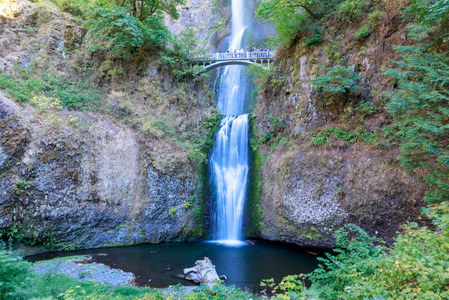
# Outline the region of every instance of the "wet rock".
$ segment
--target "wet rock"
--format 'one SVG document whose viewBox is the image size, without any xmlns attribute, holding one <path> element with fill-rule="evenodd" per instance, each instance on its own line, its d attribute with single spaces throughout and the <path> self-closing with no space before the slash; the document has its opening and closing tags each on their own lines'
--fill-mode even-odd
<svg viewBox="0 0 449 300">
<path fill-rule="evenodd" d="M 8 160 L 9 156 L 5 153 L 2 147 L 0 145 L 0 168 L 2 168 L 7 160 Z"/>
</svg>

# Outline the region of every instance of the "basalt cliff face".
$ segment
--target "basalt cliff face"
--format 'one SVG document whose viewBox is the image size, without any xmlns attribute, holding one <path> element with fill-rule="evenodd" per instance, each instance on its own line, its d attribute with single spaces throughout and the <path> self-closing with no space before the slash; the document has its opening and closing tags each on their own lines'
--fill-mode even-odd
<svg viewBox="0 0 449 300">
<path fill-rule="evenodd" d="M 144 65 L 143 75 L 131 78 L 125 88 L 109 88 L 98 100 L 106 104 L 100 109 L 85 112 L 63 109 L 44 95 L 37 95 L 35 99 L 27 99 L 22 103 L 12 101 L 6 90 L 0 93 L 0 230 L 3 234 L 30 244 L 43 245 L 51 249 L 69 249 L 168 241 L 182 241 L 199 238 L 205 234 L 202 218 L 201 180 L 191 154 L 195 140 L 204 139 L 206 133 L 201 120 L 211 112 L 214 106 L 203 81 L 181 85 L 159 70 L 151 61 Z M 3 75 L 19 70 L 32 74 L 42 65 L 62 77 L 75 76 L 73 71 L 80 59 L 77 49 L 84 48 L 85 32 L 73 17 L 52 7 L 41 6 L 27 1 L 12 1 L 11 10 L 2 16 L 0 27 L 1 54 L 0 65 Z M 39 101 L 39 105 L 29 105 L 33 101 Z M 31 252 L 46 250 L 34 248 Z"/>
<path fill-rule="evenodd" d="M 190 29 L 194 30 L 196 38 L 198 39 L 199 47 L 204 48 L 216 49 L 220 45 L 224 38 L 230 34 L 231 30 L 231 26 L 230 22 L 231 18 L 231 7 L 226 0 L 187 0 L 184 5 L 178 6 L 179 15 L 179 19 L 166 18 L 166 23 L 170 31 L 175 34 L 179 34 L 183 31 Z"/>
<path fill-rule="evenodd" d="M 391 80 L 382 74 L 382 67 L 391 66 L 391 59 L 399 59 L 392 46 L 407 44 L 407 37 L 403 31 L 405 26 L 398 15 L 388 20 L 386 16 L 365 41 L 361 42 L 352 37 L 357 30 L 355 23 L 343 30 L 343 34 L 337 35 L 336 31 L 328 30 L 323 42 L 310 49 L 299 43 L 276 54 L 277 72 L 268 80 L 268 86 L 262 87 L 254 114 L 255 138 L 263 141 L 259 147 L 259 155 L 264 162 L 259 172 L 261 184 L 259 204 L 261 216 L 258 238 L 289 242 L 312 247 L 331 247 L 335 245 L 334 232 L 349 223 L 359 225 L 370 234 L 381 238 L 390 243 L 402 224 L 416 220 L 423 205 L 423 191 L 415 181 L 404 172 L 396 158 L 399 154 L 398 145 L 393 142 L 384 144 L 384 128 L 390 121 L 384 105 L 382 93 L 393 88 Z M 354 69 L 362 78 L 360 85 L 364 91 L 350 94 L 346 99 L 335 98 L 331 101 L 312 87 L 312 79 L 325 73 L 325 68 L 336 64 L 337 59 L 341 65 Z M 313 143 L 312 139 L 321 136 L 323 140 Z M 329 23 L 339 26 L 336 18 Z"/>
</svg>

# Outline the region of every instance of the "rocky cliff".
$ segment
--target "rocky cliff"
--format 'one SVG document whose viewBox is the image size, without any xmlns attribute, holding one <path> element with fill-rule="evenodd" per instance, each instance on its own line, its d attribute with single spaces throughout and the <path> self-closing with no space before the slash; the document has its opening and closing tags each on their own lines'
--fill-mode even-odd
<svg viewBox="0 0 449 300">
<path fill-rule="evenodd" d="M 224 0 L 187 0 L 184 5 L 178 6 L 179 15 L 179 19 L 166 18 L 166 23 L 170 31 L 175 34 L 179 34 L 183 31 L 190 29 L 194 30 L 195 34 L 199 42 L 198 47 L 201 48 L 215 50 L 225 37 L 229 35 L 231 31 L 231 26 L 230 22 L 231 18 L 231 6 Z"/>
<path fill-rule="evenodd" d="M 29 244 L 42 244 L 53 249 L 69 249 L 168 241 L 181 241 L 198 238 L 205 234 L 202 220 L 204 205 L 201 193 L 201 179 L 198 170 L 199 162 L 195 157 L 209 133 L 201 121 L 211 113 L 214 104 L 203 81 L 180 83 L 158 69 L 157 65 L 150 60 L 139 65 L 143 75 L 133 75 L 131 80 L 96 90 L 98 96 L 96 107 L 83 112 L 62 108 L 58 99 L 44 93 L 25 99 L 20 98 L 20 89 L 7 84 L 14 78 L 24 79 L 23 89 L 39 81 L 39 74 L 56 74 L 54 78 L 66 78 L 68 83 L 89 74 L 87 69 L 79 65 L 82 55 L 84 33 L 78 21 L 68 14 L 60 12 L 53 6 L 48 7 L 25 1 L 13 1 L 12 10 L 1 18 L 1 79 L 6 90 L 0 96 L 0 232 Z M 92 74 L 90 80 L 98 80 L 98 75 Z M 17 97 L 21 102 L 10 100 Z"/>
<path fill-rule="evenodd" d="M 328 27 L 340 30 L 324 30 L 323 41 L 310 47 L 300 42 L 278 52 L 276 58 L 277 68 L 261 89 L 254 117 L 254 125 L 258 128 L 254 138 L 259 140 L 259 154 L 263 164 L 260 170 L 261 189 L 259 206 L 261 215 L 258 237 L 271 240 L 290 242 L 305 246 L 329 247 L 334 245 L 333 232 L 350 222 L 359 225 L 371 234 L 390 242 L 402 223 L 417 219 L 420 207 L 424 204 L 422 200 L 423 192 L 412 178 L 401 168 L 397 159 L 399 153 L 396 142 L 387 138 L 385 129 L 389 121 L 382 92 L 394 88 L 389 78 L 382 74 L 382 68 L 391 65 L 391 59 L 398 58 L 391 45 L 407 44 L 407 37 L 402 30 L 406 27 L 398 15 L 390 19 L 385 17 L 365 41 L 360 41 L 353 37 L 358 28 L 356 23 L 341 29 L 335 14 Z M 327 98 L 312 86 L 312 79 L 326 73 L 326 68 L 339 63 L 356 71 L 362 78 L 360 85 L 364 91 L 349 94 L 349 99 Z"/>
</svg>

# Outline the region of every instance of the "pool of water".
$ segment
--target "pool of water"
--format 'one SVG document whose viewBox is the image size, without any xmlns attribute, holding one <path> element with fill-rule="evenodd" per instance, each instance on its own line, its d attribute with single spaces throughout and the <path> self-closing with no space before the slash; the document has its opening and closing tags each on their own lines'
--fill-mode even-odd
<svg viewBox="0 0 449 300">
<path fill-rule="evenodd" d="M 194 266 L 195 261 L 207 257 L 211 259 L 219 275 L 226 275 L 228 279 L 227 284 L 231 284 L 241 288 L 253 291 L 260 290 L 260 283 L 262 279 L 274 278 L 277 283 L 286 275 L 312 272 L 317 266 L 317 255 L 301 248 L 283 244 L 255 240 L 247 242 L 242 246 L 230 246 L 208 241 L 188 243 L 148 244 L 133 246 L 85 250 L 65 252 L 55 252 L 25 257 L 31 262 L 67 256 L 91 254 L 95 262 L 106 264 L 111 267 L 134 273 L 136 277 L 136 285 L 141 286 L 147 286 L 160 288 L 178 284 L 187 285 L 193 285 L 190 282 L 176 277 L 177 274 L 183 274 L 183 269 Z"/>
</svg>

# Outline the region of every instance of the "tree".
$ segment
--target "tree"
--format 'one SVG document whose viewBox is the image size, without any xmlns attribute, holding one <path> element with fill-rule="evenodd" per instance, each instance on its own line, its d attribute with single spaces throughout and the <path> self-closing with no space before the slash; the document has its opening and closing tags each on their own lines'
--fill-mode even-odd
<svg viewBox="0 0 449 300">
<path fill-rule="evenodd" d="M 89 35 L 88 44 L 91 51 L 105 50 L 121 58 L 130 59 L 143 47 L 149 46 L 153 49 L 160 49 L 164 47 L 170 35 L 163 21 L 163 11 L 174 17 L 177 17 L 176 6 L 177 3 L 182 3 L 183 0 L 169 0 L 165 1 L 157 0 L 113 0 L 117 3 L 106 2 L 105 0 L 97 3 L 98 4 L 88 11 L 85 26 L 89 31 Z"/>
<path fill-rule="evenodd" d="M 300 36 L 312 35 L 317 33 L 318 29 L 317 25 L 315 23 L 319 20 L 333 7 L 340 1 L 332 0 L 325 1 L 315 0 L 269 0 L 260 4 L 256 11 L 256 16 L 262 21 L 268 21 L 275 26 L 280 37 L 281 42 L 290 42 Z"/>
<path fill-rule="evenodd" d="M 132 13 L 132 15 L 142 21 L 155 14 L 162 12 L 166 13 L 172 17 L 176 19 L 180 16 L 179 15 L 176 7 L 179 5 L 184 3 L 184 0 L 115 0 L 117 5 L 121 7 L 128 7 Z"/>
</svg>

